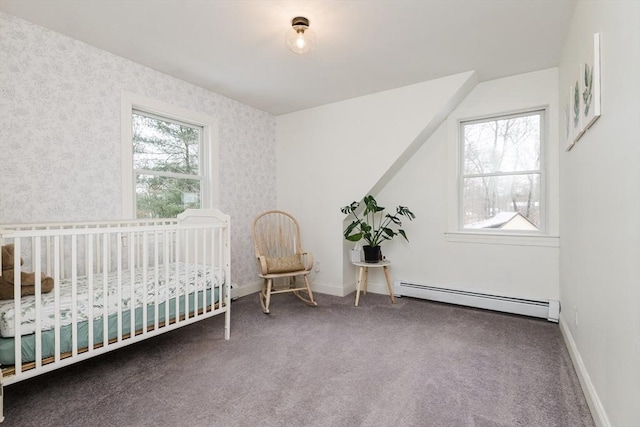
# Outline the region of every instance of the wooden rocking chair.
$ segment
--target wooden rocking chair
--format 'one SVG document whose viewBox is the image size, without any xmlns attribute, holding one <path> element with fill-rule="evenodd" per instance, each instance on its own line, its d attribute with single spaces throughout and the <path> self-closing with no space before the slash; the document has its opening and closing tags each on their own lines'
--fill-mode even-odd
<svg viewBox="0 0 640 427">
<path fill-rule="evenodd" d="M 264 279 L 263 288 L 260 294 L 260 301 L 264 313 L 269 313 L 271 295 L 275 294 L 292 292 L 295 296 L 310 306 L 318 306 L 314 300 L 309 281 L 307 277 L 313 266 L 313 254 L 302 251 L 299 224 L 293 216 L 283 211 L 272 210 L 264 212 L 255 218 L 253 224 L 253 240 L 260 271 L 259 276 Z M 274 279 L 284 278 L 285 287 L 276 289 L 274 285 Z M 296 287 L 296 280 L 297 276 L 302 276 L 306 284 Z"/>
</svg>

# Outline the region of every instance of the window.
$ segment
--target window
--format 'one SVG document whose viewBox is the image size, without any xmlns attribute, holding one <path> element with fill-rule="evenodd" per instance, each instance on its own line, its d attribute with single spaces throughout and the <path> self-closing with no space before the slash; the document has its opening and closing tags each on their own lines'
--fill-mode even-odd
<svg viewBox="0 0 640 427">
<path fill-rule="evenodd" d="M 215 123 L 211 117 L 125 92 L 123 96 L 122 110 L 123 180 L 123 215 L 139 218 L 168 218 L 175 217 L 188 208 L 208 208 L 215 205 L 217 191 L 216 180 L 213 172 L 217 171 L 216 128 Z"/>
<path fill-rule="evenodd" d="M 460 122 L 460 130 L 459 225 L 459 229 L 466 231 L 497 231 L 504 232 L 515 231 L 522 233 L 544 231 L 544 164 L 543 160 L 544 110 L 527 113 Z"/>
<path fill-rule="evenodd" d="M 133 164 L 135 180 L 136 218 L 166 218 L 175 217 L 188 208 L 200 208 L 203 184 L 203 176 L 200 171 L 200 154 L 202 150 L 202 127 L 181 123 L 165 118 L 155 116 L 134 109 L 132 117 Z"/>
</svg>

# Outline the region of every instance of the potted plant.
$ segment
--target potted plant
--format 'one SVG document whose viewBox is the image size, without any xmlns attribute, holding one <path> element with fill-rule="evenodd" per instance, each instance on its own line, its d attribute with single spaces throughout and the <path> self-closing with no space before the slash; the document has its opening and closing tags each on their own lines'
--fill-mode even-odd
<svg viewBox="0 0 640 427">
<path fill-rule="evenodd" d="M 406 206 L 397 206 L 395 214 L 384 213 L 385 207 L 379 206 L 373 195 L 367 195 L 363 200 L 365 207 L 360 217 L 357 212 L 361 203 L 354 202 L 341 208 L 341 212 L 345 214 L 352 215 L 355 219 L 344 229 L 344 236 L 347 240 L 355 242 L 364 239 L 367 244 L 363 246 L 366 262 L 377 262 L 383 259 L 380 248 L 380 244 L 384 241 L 393 239 L 395 236 L 400 235 L 408 241 L 405 231 L 400 228 L 402 225 L 401 218 L 402 215 L 412 221 L 416 217 Z"/>
</svg>

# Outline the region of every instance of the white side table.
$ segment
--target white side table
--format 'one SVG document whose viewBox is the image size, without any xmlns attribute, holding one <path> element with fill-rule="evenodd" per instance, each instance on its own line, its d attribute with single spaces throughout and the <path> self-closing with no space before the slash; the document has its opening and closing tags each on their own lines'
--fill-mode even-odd
<svg viewBox="0 0 640 427">
<path fill-rule="evenodd" d="M 356 293 L 355 306 L 358 307 L 363 276 L 364 274 L 364 293 L 366 296 L 368 277 L 368 268 L 378 268 L 382 267 L 385 275 L 386 280 L 390 298 L 392 303 L 395 303 L 395 299 L 388 271 L 388 266 L 392 263 L 388 260 L 384 260 L 376 263 L 362 262 L 353 262 L 351 263 L 359 268 L 357 283 L 357 289 Z"/>
</svg>

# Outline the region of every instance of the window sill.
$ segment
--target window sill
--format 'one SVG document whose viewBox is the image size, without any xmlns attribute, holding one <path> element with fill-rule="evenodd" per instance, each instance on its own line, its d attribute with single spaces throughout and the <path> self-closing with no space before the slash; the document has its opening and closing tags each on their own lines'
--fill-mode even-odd
<svg viewBox="0 0 640 427">
<path fill-rule="evenodd" d="M 445 235 L 447 242 L 458 243 L 495 244 L 496 245 L 531 246 L 554 247 L 559 247 L 560 243 L 560 236 L 540 235 L 514 234 L 499 234 L 462 232 L 446 232 Z"/>
</svg>

